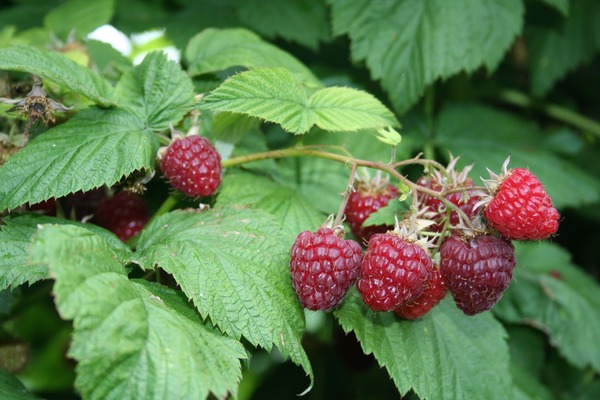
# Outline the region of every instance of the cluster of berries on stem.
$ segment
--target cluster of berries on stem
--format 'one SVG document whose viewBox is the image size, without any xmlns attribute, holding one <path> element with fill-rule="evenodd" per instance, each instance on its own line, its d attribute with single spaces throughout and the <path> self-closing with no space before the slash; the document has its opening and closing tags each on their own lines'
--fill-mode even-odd
<svg viewBox="0 0 600 400">
<path fill-rule="evenodd" d="M 356 240 L 343 240 L 343 226 L 322 227 L 316 232 L 301 232 L 291 250 L 290 268 L 293 285 L 303 306 L 313 310 L 330 310 L 340 304 L 349 288 L 354 284 L 364 303 L 374 311 L 393 311 L 402 319 L 412 320 L 424 316 L 450 292 L 458 308 L 469 316 L 489 310 L 501 297 L 511 280 L 516 261 L 512 240 L 544 240 L 557 232 L 559 215 L 540 180 L 526 168 L 508 169 L 508 158 L 498 176 L 490 171 L 491 179 L 483 180 L 484 186 L 476 187 L 469 175 L 472 166 L 456 171 L 457 158 L 452 158 L 447 168 L 433 161 L 413 159 L 426 166 L 427 173 L 413 183 L 396 171 L 401 162 L 382 169 L 399 179 L 400 185 L 396 186 L 379 176 L 369 181 L 360 180 L 354 185 L 355 164 L 352 169 L 350 190 L 345 192 L 336 222 L 340 222 L 342 212 Z M 400 188 L 407 188 L 412 197 L 411 209 L 394 225 L 363 225 L 369 216 L 392 201 L 399 201 Z M 364 253 L 358 251 L 360 242 L 366 246 Z"/>
</svg>

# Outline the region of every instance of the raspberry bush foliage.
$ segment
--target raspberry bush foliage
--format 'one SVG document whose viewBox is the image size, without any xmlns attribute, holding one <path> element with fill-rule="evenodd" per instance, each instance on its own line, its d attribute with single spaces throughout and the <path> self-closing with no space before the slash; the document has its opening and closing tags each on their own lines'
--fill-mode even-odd
<svg viewBox="0 0 600 400">
<path fill-rule="evenodd" d="M 600 210 L 598 58 L 600 4 L 594 0 L 400 1 L 341 0 L 101 1 L 43 1 L 5 1 L 0 15 L 0 399 L 262 399 L 266 398 L 437 399 L 591 399 L 600 397 L 600 302 L 598 237 Z M 141 44 L 139 37 L 128 42 L 133 50 L 123 53 L 89 33 L 109 22 L 126 36 L 161 27 L 158 37 Z M 166 49 L 179 50 L 173 61 Z"/>
</svg>

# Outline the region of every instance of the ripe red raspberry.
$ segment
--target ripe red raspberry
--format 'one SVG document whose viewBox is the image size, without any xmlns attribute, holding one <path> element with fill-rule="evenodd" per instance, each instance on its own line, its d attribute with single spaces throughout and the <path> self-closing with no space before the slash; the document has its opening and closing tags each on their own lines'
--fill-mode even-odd
<svg viewBox="0 0 600 400">
<path fill-rule="evenodd" d="M 160 155 L 161 159 L 161 169 L 172 187 L 179 190 L 189 196 L 195 198 L 209 196 L 215 193 L 221 183 L 221 175 L 222 171 L 221 162 L 221 158 L 219 154 L 206 138 L 196 135 L 176 138 Z"/>
<path fill-rule="evenodd" d="M 362 252 L 361 246 L 355 241 L 342 239 L 343 230 L 334 230 L 330 228 L 320 228 L 316 233 L 308 231 L 301 232 L 297 237 L 291 249 L 290 270 L 293 286 L 300 300 L 303 307 L 313 310 L 329 310 L 340 304 L 349 289 L 358 277 Z"/>
<path fill-rule="evenodd" d="M 410 241 L 394 232 L 377 234 L 371 237 L 366 253 L 361 264 L 360 276 L 357 282 L 357 288 L 365 304 L 375 311 L 391 311 L 403 303 L 410 301 L 420 295 L 424 289 L 424 282 L 428 281 L 433 267 L 433 262 L 427 251 L 418 244 Z"/>
<path fill-rule="evenodd" d="M 104 198 L 100 201 L 95 215 L 95 219 L 98 224 L 114 233 L 123 241 L 125 241 L 139 233 L 149 219 L 147 208 L 143 200 L 139 196 L 123 191 L 112 197 L 108 197 Z"/>
<path fill-rule="evenodd" d="M 458 308 L 468 315 L 474 315 L 490 309 L 500 298 L 503 292 L 509 285 L 516 262 L 513 245 L 507 239 L 487 234 L 480 234 L 471 238 L 454 235 L 447 239 L 440 248 L 440 269 Z"/>
<path fill-rule="evenodd" d="M 350 194 L 345 210 L 346 219 L 355 237 L 364 243 L 368 242 L 371 236 L 377 233 L 384 233 L 394 228 L 393 226 L 383 225 L 373 225 L 361 227 L 365 220 L 374 212 L 387 205 L 390 199 L 398 197 L 399 193 L 397 188 L 386 181 L 382 184 L 375 179 L 370 182 L 359 181 L 355 191 Z"/>
<path fill-rule="evenodd" d="M 398 316 L 404 319 L 413 320 L 424 316 L 446 296 L 447 286 L 442 276 L 440 269 L 435 266 L 431 272 L 429 281 L 425 285 L 423 293 L 408 302 L 402 303 L 394 310 Z"/>
<path fill-rule="evenodd" d="M 492 188 L 492 196 L 484 210 L 484 216 L 488 225 L 495 229 L 507 238 L 515 240 L 542 240 L 547 238 L 558 230 L 558 223 L 559 215 L 545 189 L 536 176 L 528 170 L 523 168 L 516 168 L 510 170 L 501 176 L 497 185 Z"/>
</svg>

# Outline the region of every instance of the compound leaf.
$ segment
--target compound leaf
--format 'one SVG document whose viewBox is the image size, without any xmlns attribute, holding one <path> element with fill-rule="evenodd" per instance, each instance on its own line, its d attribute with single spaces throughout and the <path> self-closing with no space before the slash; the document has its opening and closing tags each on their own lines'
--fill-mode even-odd
<svg viewBox="0 0 600 400">
<path fill-rule="evenodd" d="M 248 205 L 266 211 L 275 216 L 277 220 L 291 232 L 297 233 L 306 230 L 315 230 L 324 222 L 325 216 L 320 212 L 302 195 L 296 190 L 282 186 L 265 177 L 248 173 L 227 174 L 224 180 L 223 188 L 219 195 L 219 204 L 231 204 Z"/>
<path fill-rule="evenodd" d="M 449 296 L 425 317 L 417 321 L 402 321 L 393 313 L 375 313 L 366 307 L 354 289 L 335 315 L 346 333 L 354 332 L 364 352 L 373 355 L 381 367 L 385 367 L 403 396 L 411 389 L 422 399 L 464 398 L 509 399 L 512 391 L 509 369 L 508 347 L 504 339 L 506 334 L 501 324 L 488 313 L 473 317 L 466 316 L 457 309 Z"/>
<path fill-rule="evenodd" d="M 365 60 L 373 78 L 380 79 L 392 102 L 399 111 L 406 111 L 419 99 L 427 86 L 439 78 L 447 78 L 461 71 L 472 72 L 484 65 L 489 70 L 494 70 L 522 27 L 524 8 L 521 0 L 480 1 L 476 0 L 458 0 L 450 2 L 443 0 L 421 1 L 404 0 L 394 1 L 349 0 L 328 0 L 332 7 L 333 27 L 334 35 L 348 34 L 351 40 L 352 57 L 356 61 Z"/>
<path fill-rule="evenodd" d="M 241 73 L 229 78 L 209 95 L 202 106 L 205 109 L 216 111 L 225 111 L 244 114 L 280 124 L 284 130 L 297 134 L 305 133 L 315 124 L 323 129 L 333 131 L 352 131 L 371 128 L 381 128 L 399 125 L 393 114 L 376 98 L 365 92 L 349 88 L 332 87 L 316 90 L 310 97 L 306 89 L 291 71 L 281 68 L 260 68 Z"/>
<path fill-rule="evenodd" d="M 532 28 L 528 33 L 528 37 L 530 57 L 530 66 L 532 74 L 531 86 L 534 94 L 538 96 L 542 96 L 549 92 L 555 83 L 577 67 L 589 60 L 600 50 L 600 25 L 598 21 L 600 17 L 600 3 L 595 0 L 578 0 L 571 3 L 569 14 L 559 26 Z"/>
<path fill-rule="evenodd" d="M 283 67 L 296 74 L 300 80 L 318 86 L 322 85 L 309 69 L 292 55 L 265 41 L 252 32 L 242 28 L 228 29 L 221 29 L 209 28 L 193 37 L 186 48 L 185 55 L 189 63 L 189 73 L 193 76 L 216 72 L 234 67 L 254 68 L 261 67 Z"/>
<path fill-rule="evenodd" d="M 4 217 L 2 221 L 4 225 L 0 226 L 0 290 L 7 288 L 14 288 L 26 282 L 30 284 L 47 277 L 48 273 L 46 265 L 38 263 L 34 263 L 29 260 L 29 252 L 33 236 L 37 232 L 39 224 L 66 224 L 78 226 L 96 233 L 104 237 L 116 251 L 120 251 L 123 257 L 127 256 L 130 249 L 116 237 L 105 230 L 93 224 L 85 224 L 64 219 L 31 214 Z"/>
<path fill-rule="evenodd" d="M 27 46 L 13 46 L 5 48 L 0 48 L 0 70 L 10 70 L 27 72 L 37 76 L 54 82 L 88 98 L 100 106 L 107 107 L 115 105 L 114 90 L 107 81 L 87 68 L 76 63 L 60 53 Z"/>
<path fill-rule="evenodd" d="M 280 37 L 306 46 L 316 51 L 320 42 L 330 40 L 327 6 L 324 0 L 288 0 L 283 8 L 279 0 L 236 0 L 236 6 L 240 19 L 254 30 L 269 38 Z"/>
<path fill-rule="evenodd" d="M 570 256 L 567 252 L 556 245 L 546 242 L 531 244 L 521 244 L 516 246 L 517 264 L 512 282 L 501 300 L 494 308 L 496 315 L 509 322 L 527 324 L 539 329 L 549 335 L 551 343 L 573 364 L 581 368 L 589 365 L 596 371 L 600 371 L 600 350 L 597 345 L 597 333 L 600 329 L 600 316 L 597 311 L 600 306 L 600 287 L 592 279 L 571 263 Z"/>
<path fill-rule="evenodd" d="M 6 399 L 17 400 L 39 400 L 39 397 L 35 396 L 28 391 L 22 383 L 18 379 L 7 372 L 1 369 L 0 370 L 0 398 Z"/>
<path fill-rule="evenodd" d="M 159 266 L 173 276 L 184 292 L 192 300 L 202 316 L 208 317 L 224 332 L 236 338 L 244 337 L 251 343 L 269 350 L 276 344 L 284 357 L 289 356 L 293 362 L 302 366 L 313 382 L 311 366 L 300 342 L 304 324 L 304 315 L 292 287 L 289 274 L 289 251 L 293 238 L 267 213 L 238 206 L 229 206 L 202 212 L 186 210 L 168 213 L 154 220 L 142 233 L 137 246 L 139 264 L 147 269 Z"/>
<path fill-rule="evenodd" d="M 158 146 L 154 136 L 143 128 L 143 123 L 133 114 L 126 110 L 89 108 L 81 111 L 68 121 L 38 136 L 0 168 L 0 210 L 14 208 L 28 202 L 34 204 L 53 197 L 57 198 L 80 190 L 87 191 L 105 185 L 111 185 L 137 170 L 153 170 Z"/>
<path fill-rule="evenodd" d="M 171 121 L 175 125 L 193 105 L 193 86 L 191 80 L 181 69 L 179 65 L 168 59 L 163 52 L 156 51 L 148 54 L 141 63 L 128 71 L 121 79 L 116 88 L 120 104 L 133 110 L 151 129 L 157 130 L 166 129 Z"/>
<path fill-rule="evenodd" d="M 210 392 L 222 399 L 235 390 L 241 377 L 240 359 L 247 355 L 240 343 L 219 333 L 210 326 L 206 325 L 180 292 L 152 283 L 128 280 L 123 266 L 124 262 L 103 238 L 89 231 L 78 227 L 45 225 L 36 237 L 32 252 L 35 261 L 47 263 L 51 274 L 56 280 L 54 291 L 57 307 L 62 317 L 74 320 L 74 333 L 69 355 L 78 360 L 75 386 L 86 399 L 121 399 L 207 398 Z"/>
<path fill-rule="evenodd" d="M 83 0 L 70 0 L 53 9 L 45 16 L 44 21 L 45 25 L 51 29 L 55 35 L 65 41 L 70 34 L 79 41 L 96 28 L 105 24 L 109 23 L 114 13 L 115 0 L 97 0 L 93 1 Z"/>
</svg>

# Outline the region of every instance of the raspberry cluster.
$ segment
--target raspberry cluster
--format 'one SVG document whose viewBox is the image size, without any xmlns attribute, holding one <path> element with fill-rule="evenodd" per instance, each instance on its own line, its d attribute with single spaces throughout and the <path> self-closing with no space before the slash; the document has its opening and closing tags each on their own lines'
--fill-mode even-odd
<svg viewBox="0 0 600 400">
<path fill-rule="evenodd" d="M 334 234 L 331 229 L 320 228 L 317 233 L 301 232 L 292 249 L 290 263 L 293 285 L 303 306 L 315 310 L 330 310 L 338 305 L 354 282 L 363 302 L 374 311 L 393 311 L 402 319 L 413 320 L 424 316 L 450 292 L 458 308 L 467 315 L 473 315 L 489 310 L 501 297 L 511 280 L 516 261 L 512 240 L 543 240 L 557 232 L 559 215 L 540 181 L 533 173 L 524 168 L 507 169 L 508 159 L 500 175 L 491 173 L 491 180 L 484 180 L 484 187 L 476 187 L 469 175 L 471 166 L 459 171 L 455 170 L 457 159 L 452 159 L 448 166 L 421 177 L 412 186 L 413 206 L 401 222 L 397 220 L 395 226 L 362 226 L 368 216 L 399 195 L 398 188 L 385 181 L 376 183 L 360 181 L 349 197 L 344 209 L 347 220 L 355 237 L 365 243 L 366 249 L 363 257 L 357 242 L 343 239 L 342 233 Z"/>
</svg>

